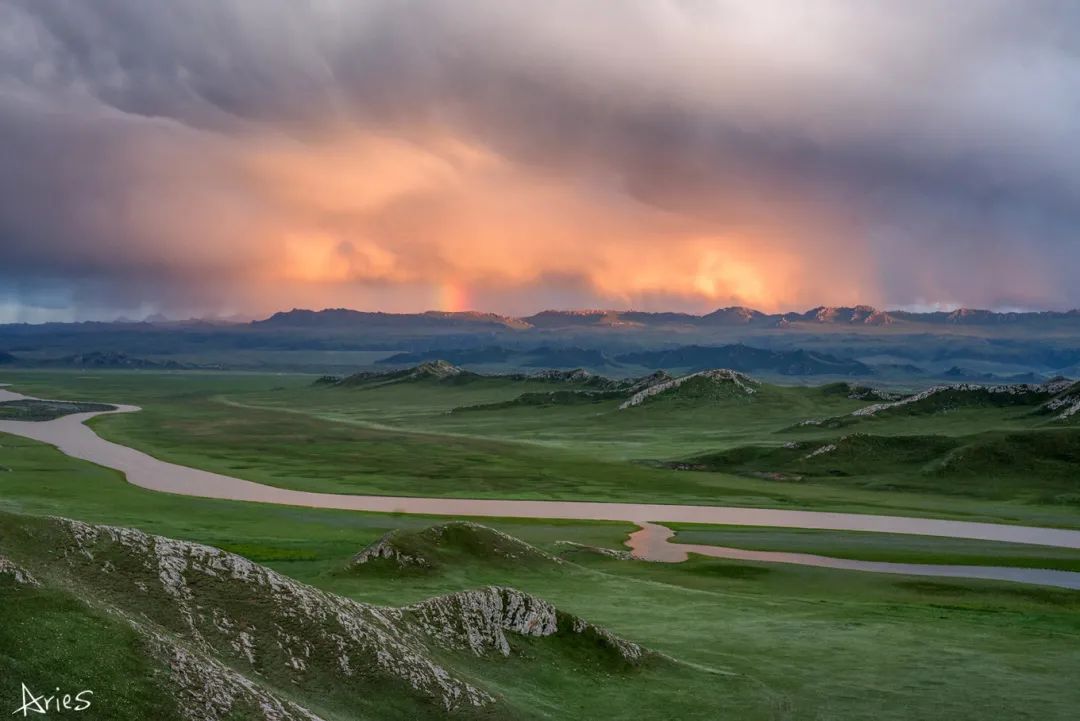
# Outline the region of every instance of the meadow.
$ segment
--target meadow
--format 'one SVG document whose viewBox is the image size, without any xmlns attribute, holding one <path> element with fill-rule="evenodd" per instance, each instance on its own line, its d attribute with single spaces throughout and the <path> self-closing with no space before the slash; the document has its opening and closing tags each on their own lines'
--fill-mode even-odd
<svg viewBox="0 0 1080 721">
<path fill-rule="evenodd" d="M 942 581 L 699 558 L 675 565 L 619 560 L 578 552 L 564 565 L 494 563 L 483 555 L 427 574 L 364 573 L 349 569 L 349 558 L 390 529 L 419 529 L 445 519 L 271 507 L 161 495 L 128 486 L 117 473 L 62 456 L 46 445 L 2 435 L 0 455 L 12 471 L 0 475 L 0 510 L 22 514 L 52 514 L 126 526 L 223 547 L 325 590 L 368 602 L 398 606 L 435 595 L 494 583 L 524 590 L 677 660 L 675 672 L 648 673 L 610 683 L 566 669 L 539 649 L 525 661 L 474 661 L 473 670 L 518 705 L 539 710 L 537 718 L 666 718 L 861 719 L 870 717 L 903 719 L 1068 718 L 1080 698 L 1071 679 L 1080 665 L 1080 597 L 1076 593 L 988 582 Z M 34 634 L 53 634 L 55 649 L 77 641 L 75 649 L 48 657 L 51 668 L 37 668 L 19 654 L 2 656 L 3 679 L 45 677 L 61 663 L 77 670 L 95 637 L 83 633 L 95 616 L 67 598 L 25 598 L 20 604 L 6 603 L 4 613 L 28 613 L 33 600 L 33 622 L 4 624 L 5 648 L 25 648 Z M 629 528 L 623 524 L 488 519 L 482 522 L 556 553 L 562 540 L 617 549 Z M 132 719 L 145 710 L 145 679 L 125 661 L 123 636 L 110 636 L 98 647 L 93 682 L 101 689 L 115 688 L 132 706 Z M 13 515 L 0 524 L 10 534 Z"/>
<path fill-rule="evenodd" d="M 830 388 L 766 386 L 752 401 L 730 397 L 718 402 L 679 398 L 620 411 L 617 398 L 585 403 L 513 406 L 492 410 L 454 410 L 511 401 L 524 393 L 552 391 L 551 383 L 484 377 L 469 383 L 422 381 L 367 387 L 326 386 L 303 374 L 11 372 L 3 376 L 15 389 L 38 397 L 139 404 L 141 413 L 95 418 L 92 425 L 100 435 L 166 460 L 273 485 L 320 492 L 429 496 L 656 502 L 810 509 L 941 517 L 1067 527 L 1080 527 L 1080 513 L 1068 458 L 1047 475 L 1021 463 L 990 483 L 957 482 L 956 478 L 978 476 L 981 468 L 940 480 L 910 459 L 877 453 L 852 454 L 857 467 L 812 474 L 768 474 L 735 465 L 690 472 L 671 468 L 672 463 L 740 449 L 783 454 L 788 443 L 826 444 L 855 429 L 797 425 L 804 420 L 840 416 L 867 404 Z M 964 443 L 991 434 L 1038 431 L 1045 420 L 1012 408 L 968 408 L 936 416 L 875 418 L 860 423 L 877 436 L 938 435 Z"/>
<path fill-rule="evenodd" d="M 441 594 L 493 584 L 521 589 L 674 659 L 673 665 L 625 677 L 577 669 L 545 645 L 524 642 L 521 656 L 503 660 L 456 658 L 455 663 L 537 718 L 676 719 L 694 718 L 831 719 L 1066 719 L 1080 703 L 1080 593 L 996 582 L 928 579 L 696 557 L 682 564 L 653 564 L 569 549 L 563 542 L 620 550 L 631 524 L 548 520 L 484 519 L 479 522 L 570 560 L 570 564 L 498 562 L 479 548 L 425 573 L 390 573 L 351 567 L 352 556 L 391 530 L 418 531 L 446 518 L 279 507 L 165 495 L 133 487 L 113 471 L 70 458 L 43 444 L 0 434 L 0 543 L 26 517 L 61 516 L 128 527 L 219 547 L 332 593 L 370 603 L 400 606 Z M 315 385 L 313 376 L 227 373 L 11 372 L 0 378 L 21 392 L 46 398 L 140 404 L 142 412 L 96 419 L 98 433 L 165 459 L 277 485 L 314 490 L 479 497 L 620 499 L 896 513 L 1080 527 L 1080 514 L 1073 505 L 1046 503 L 1018 482 L 1007 495 L 855 487 L 849 477 L 808 482 L 775 481 L 732 472 L 674 470 L 663 463 L 753 444 L 782 448 L 799 419 L 848 413 L 861 402 L 821 389 L 775 387 L 762 403 L 677 401 L 625 412 L 611 402 L 450 413 L 461 406 L 498 403 L 551 388 L 531 381 L 482 381 L 476 386 L 422 382 L 365 389 Z M 673 524 L 678 541 L 878 560 L 1080 569 L 1080 552 L 1031 546 L 889 535 Z M 41 661 L 18 654 L 0 655 L 0 679 L 44 678 L 58 666 L 76 673 L 95 647 L 106 661 L 97 664 L 94 682 L 125 699 L 132 719 L 151 710 L 150 680 L 126 661 L 124 635 L 87 636 L 81 628 L 107 623 L 72 598 L 7 597 L 2 647 L 23 648 L 39 632 L 74 645 Z M 933 433 L 963 437 L 972 433 L 1038 431 L 1041 422 L 1012 409 L 986 409 L 967 429 L 955 416 L 927 419 Z M 877 434 L 916 426 L 912 418 L 871 420 Z M 326 718 L 350 718 L 346 709 L 327 708 Z M 796 439 L 832 430 L 796 431 Z"/>
</svg>

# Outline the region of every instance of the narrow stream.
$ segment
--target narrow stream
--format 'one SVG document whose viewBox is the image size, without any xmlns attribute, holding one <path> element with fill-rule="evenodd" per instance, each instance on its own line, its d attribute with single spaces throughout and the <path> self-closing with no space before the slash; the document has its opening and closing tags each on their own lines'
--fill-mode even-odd
<svg viewBox="0 0 1080 721">
<path fill-rule="evenodd" d="M 749 550 L 729 547 L 695 544 L 674 543 L 669 540 L 676 535 L 670 528 L 654 523 L 643 523 L 637 532 L 631 533 L 627 545 L 635 556 L 647 560 L 676 563 L 686 561 L 690 553 L 719 558 L 774 563 L 783 563 L 834 569 L 918 576 L 933 576 L 1008 581 L 1080 590 L 1080 573 L 1058 570 L 1009 567 L 922 564 L 864 561 L 798 553 Z"/>
</svg>

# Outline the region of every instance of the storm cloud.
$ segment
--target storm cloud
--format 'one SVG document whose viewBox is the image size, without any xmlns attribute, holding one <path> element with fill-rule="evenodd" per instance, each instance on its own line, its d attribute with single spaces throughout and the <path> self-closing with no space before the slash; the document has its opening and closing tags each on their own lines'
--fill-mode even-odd
<svg viewBox="0 0 1080 721">
<path fill-rule="evenodd" d="M 1080 240 L 1080 5 L 1049 0 L 882 4 L 851 1 L 517 2 L 367 2 L 250 0 L 118 1 L 0 0 L 0 315 L 0 320 L 91 317 L 162 311 L 170 314 L 261 313 L 285 307 L 343 305 L 391 310 L 478 308 L 513 313 L 581 305 L 698 310 L 739 303 L 768 309 L 860 302 L 889 306 L 1073 307 L 1080 304 Z"/>
</svg>

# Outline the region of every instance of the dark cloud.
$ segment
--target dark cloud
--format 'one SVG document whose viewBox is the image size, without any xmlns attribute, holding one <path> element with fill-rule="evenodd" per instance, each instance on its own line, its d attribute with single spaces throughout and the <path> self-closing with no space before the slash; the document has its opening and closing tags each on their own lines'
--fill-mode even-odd
<svg viewBox="0 0 1080 721">
<path fill-rule="evenodd" d="M 1080 261 L 1080 41 L 1080 5 L 1052 0 L 873 4 L 851 0 L 814 3 L 698 2 L 546 3 L 193 0 L 182 2 L 0 0 L 0 138 L 9 172 L 0 177 L 0 308 L 48 304 L 76 296 L 85 308 L 198 311 L 355 302 L 426 308 L 444 285 L 467 285 L 478 302 L 523 306 L 669 302 L 696 309 L 721 300 L 773 303 L 870 302 L 885 305 L 1075 306 L 1080 294 L 1068 271 Z M 636 257 L 663 265 L 656 273 L 634 265 Z M 289 265 L 286 282 L 273 275 L 274 263 Z"/>
</svg>

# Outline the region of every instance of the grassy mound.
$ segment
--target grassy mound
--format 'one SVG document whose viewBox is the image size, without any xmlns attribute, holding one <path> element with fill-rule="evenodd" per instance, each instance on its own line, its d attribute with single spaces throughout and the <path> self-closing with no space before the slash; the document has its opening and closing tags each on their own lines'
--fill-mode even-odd
<svg viewBox="0 0 1080 721">
<path fill-rule="evenodd" d="M 329 718 L 428 719 L 532 719 L 533 709 L 511 708 L 495 687 L 485 689 L 474 669 L 481 659 L 511 658 L 527 667 L 538 657 L 556 664 L 574 663 L 579 672 L 605 674 L 633 670 L 660 657 L 526 593 L 498 587 L 455 593 L 402 608 L 372 606 L 315 589 L 237 556 L 212 547 L 145 534 L 140 531 L 56 518 L 44 519 L 0 513 L 0 626 L 2 679 L 45 679 L 41 659 L 56 650 L 63 678 L 95 686 L 101 717 L 223 720 L 272 719 L 283 721 Z M 449 528 L 454 547 L 499 544 L 491 553 L 503 558 L 539 553 L 523 542 L 483 529 Z"/>
<path fill-rule="evenodd" d="M 1025 481 L 1040 491 L 1039 501 L 1080 506 L 1080 429 L 1064 428 L 1001 434 L 988 434 L 978 437 L 947 454 L 931 472 L 936 477 L 953 483 L 990 489 L 1003 489 Z"/>
<path fill-rule="evenodd" d="M 496 530 L 472 522 L 454 521 L 417 530 L 399 529 L 390 532 L 355 555 L 349 564 L 352 570 L 366 573 L 371 572 L 430 572 L 446 566 L 466 564 L 509 565 L 516 566 L 555 564 L 563 561 L 523 541 Z"/>
<path fill-rule="evenodd" d="M 1004 499 L 1017 498 L 1044 503 L 1080 505 L 1080 430 L 1069 427 L 1040 429 L 1008 433 L 994 432 L 966 436 L 920 435 L 884 436 L 856 433 L 830 439 L 790 442 L 780 446 L 744 446 L 674 462 L 667 465 L 682 470 L 720 471 L 776 480 L 825 480 L 877 489 L 930 491 L 935 493 Z"/>
<path fill-rule="evenodd" d="M 886 470 L 929 464 L 959 443 L 954 439 L 941 436 L 881 436 L 856 433 L 829 440 L 789 442 L 781 446 L 744 446 L 717 453 L 701 455 L 682 461 L 680 465 L 696 470 L 724 471 L 759 476 L 773 474 L 788 476 L 847 476 L 879 474 Z"/>
</svg>

